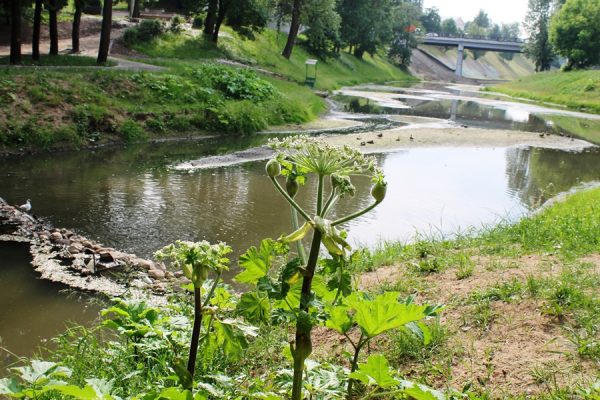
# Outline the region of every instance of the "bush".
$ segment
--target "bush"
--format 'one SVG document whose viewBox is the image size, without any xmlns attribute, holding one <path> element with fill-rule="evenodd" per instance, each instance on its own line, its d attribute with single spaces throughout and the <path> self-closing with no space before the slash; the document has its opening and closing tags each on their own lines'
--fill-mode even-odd
<svg viewBox="0 0 600 400">
<path fill-rule="evenodd" d="M 139 25 L 129 28 L 124 32 L 123 39 L 126 44 L 133 44 L 141 42 L 148 42 L 159 36 L 165 32 L 165 26 L 161 21 L 157 20 L 142 20 Z"/>
<path fill-rule="evenodd" d="M 180 34 L 183 30 L 183 24 L 185 21 L 182 17 L 178 16 L 174 16 L 171 20 L 170 22 L 169 31 L 175 34 Z"/>
<path fill-rule="evenodd" d="M 199 14 L 194 16 L 192 22 L 192 28 L 197 29 L 202 29 L 204 24 L 204 16 Z"/>
<path fill-rule="evenodd" d="M 272 84 L 267 81 L 262 79 L 253 71 L 249 69 L 235 69 L 213 64 L 205 64 L 192 73 L 195 78 L 212 87 L 222 92 L 227 98 L 241 100 L 263 101 L 273 97 L 276 91 Z"/>
<path fill-rule="evenodd" d="M 123 122 L 120 129 L 120 133 L 126 142 L 142 141 L 147 139 L 147 135 L 144 129 L 135 121 L 131 119 L 128 119 Z"/>
</svg>

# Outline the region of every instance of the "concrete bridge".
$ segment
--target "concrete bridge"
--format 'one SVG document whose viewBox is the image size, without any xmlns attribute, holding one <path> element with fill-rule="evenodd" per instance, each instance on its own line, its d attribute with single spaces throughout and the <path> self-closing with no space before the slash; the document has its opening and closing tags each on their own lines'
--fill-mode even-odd
<svg viewBox="0 0 600 400">
<path fill-rule="evenodd" d="M 462 68 L 464 52 L 464 49 L 504 52 L 511 52 L 518 53 L 522 52 L 523 47 L 523 43 L 519 42 L 506 42 L 493 40 L 445 37 L 427 36 L 418 39 L 419 43 L 430 45 L 449 47 L 457 47 L 458 51 L 457 62 L 455 72 L 456 76 L 462 76 Z"/>
</svg>

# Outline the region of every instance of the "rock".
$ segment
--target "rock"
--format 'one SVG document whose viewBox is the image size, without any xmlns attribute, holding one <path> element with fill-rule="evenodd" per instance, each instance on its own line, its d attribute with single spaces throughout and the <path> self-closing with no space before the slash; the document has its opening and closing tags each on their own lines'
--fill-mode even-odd
<svg viewBox="0 0 600 400">
<path fill-rule="evenodd" d="M 102 249 L 98 251 L 99 256 L 101 261 L 106 262 L 111 262 L 115 261 L 115 260 L 112 255 L 111 252 L 105 249 Z"/>
<path fill-rule="evenodd" d="M 39 237 L 49 239 L 51 238 L 51 235 L 49 231 L 43 230 L 45 231 L 43 231 L 39 233 Z"/>
<path fill-rule="evenodd" d="M 166 289 L 164 284 L 159 282 L 156 282 L 153 286 L 152 284 L 152 289 L 157 292 L 161 292 L 162 293 L 166 292 Z"/>
<path fill-rule="evenodd" d="M 165 277 L 165 272 L 161 270 L 155 269 L 151 269 L 148 271 L 148 275 L 152 278 L 158 280 L 163 280 Z"/>
<path fill-rule="evenodd" d="M 175 276 L 171 271 L 167 271 L 165 272 L 165 276 L 167 279 L 171 279 L 175 277 Z"/>
<path fill-rule="evenodd" d="M 68 251 L 72 254 L 78 254 L 82 252 L 83 251 L 83 247 L 80 243 L 74 242 L 76 243 L 72 243 L 68 248 Z"/>
<path fill-rule="evenodd" d="M 83 240 L 81 243 L 84 247 L 89 248 L 93 248 L 93 244 L 88 240 Z"/>
<path fill-rule="evenodd" d="M 135 261 L 134 259 L 134 264 L 141 268 L 145 269 L 146 270 L 150 270 L 155 269 L 154 267 L 154 263 L 148 260 L 140 259 L 136 259 Z"/>
<path fill-rule="evenodd" d="M 158 269 L 163 270 L 161 271 L 166 271 L 166 265 L 164 263 L 160 262 L 161 263 L 155 263 L 155 267 Z"/>
<path fill-rule="evenodd" d="M 62 234 L 59 232 L 52 232 L 51 235 L 51 239 L 54 241 L 62 240 L 63 238 Z"/>
<path fill-rule="evenodd" d="M 176 278 L 180 278 L 180 277 L 184 276 L 184 275 L 183 271 L 176 271 L 175 270 L 174 275 Z"/>
<path fill-rule="evenodd" d="M 72 242 L 68 239 L 57 239 L 59 240 L 55 240 L 55 243 L 60 245 L 69 246 L 71 243 Z"/>
</svg>

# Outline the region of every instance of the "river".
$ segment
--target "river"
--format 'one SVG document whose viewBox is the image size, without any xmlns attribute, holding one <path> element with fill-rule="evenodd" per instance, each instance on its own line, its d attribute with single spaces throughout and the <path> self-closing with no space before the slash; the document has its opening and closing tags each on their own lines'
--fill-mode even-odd
<svg viewBox="0 0 600 400">
<path fill-rule="evenodd" d="M 265 237 L 276 237 L 289 231 L 289 210 L 266 177 L 262 160 L 189 172 L 175 169 L 177 164 L 210 155 L 223 154 L 259 145 L 267 140 L 266 134 L 249 138 L 222 138 L 132 146 L 117 150 L 111 149 L 0 159 L 0 195 L 12 204 L 21 204 L 29 197 L 33 205 L 32 212 L 59 227 L 68 228 L 110 246 L 149 258 L 156 249 L 177 239 L 192 240 L 227 241 L 235 250 L 235 256 Z M 596 146 L 576 151 L 530 147 L 443 147 L 418 148 L 375 154 L 389 181 L 387 199 L 374 211 L 354 221 L 348 227 L 350 242 L 355 245 L 374 246 L 386 240 L 410 241 L 417 235 L 444 237 L 504 221 L 514 221 L 539 206 L 551 196 L 585 182 L 600 180 L 600 151 Z M 81 294 L 66 295 L 60 286 L 37 280 L 29 265 L 27 247 L 3 243 L 0 247 L 0 346 L 17 355 L 30 355 L 39 343 L 64 330 L 66 320 L 86 324 L 95 318 L 99 305 L 89 304 Z M 452 88 L 420 86 L 395 90 L 370 86 L 340 92 L 338 110 L 347 117 L 361 118 L 408 114 L 438 118 L 441 125 L 452 123 L 547 132 L 551 127 L 540 116 L 545 113 L 531 105 L 521 105 L 504 101 L 492 103 L 486 98 L 468 97 Z M 367 188 L 369 182 L 358 180 L 358 197 L 340 202 L 339 209 L 344 212 L 366 205 L 370 200 Z M 303 204 L 314 194 L 314 187 L 309 183 L 298 199 Z M 14 358 L 0 348 L 0 365 Z"/>
</svg>

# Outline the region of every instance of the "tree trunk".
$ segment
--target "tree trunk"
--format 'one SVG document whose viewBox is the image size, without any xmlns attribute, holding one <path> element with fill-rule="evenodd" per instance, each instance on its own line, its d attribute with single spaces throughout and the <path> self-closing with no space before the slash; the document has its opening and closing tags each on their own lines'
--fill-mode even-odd
<svg viewBox="0 0 600 400">
<path fill-rule="evenodd" d="M 75 0 L 75 11 L 73 19 L 72 34 L 72 53 L 77 53 L 81 50 L 79 48 L 80 43 L 79 39 L 80 37 L 80 25 L 82 10 L 82 1 L 78 0 Z"/>
<path fill-rule="evenodd" d="M 110 44 L 110 39 L 112 20 L 112 8 L 113 0 L 104 0 L 102 24 L 101 34 L 97 62 L 99 64 L 103 64 L 107 62 Z"/>
<path fill-rule="evenodd" d="M 283 56 L 288 59 L 291 57 L 292 52 L 298 32 L 300 24 L 300 17 L 302 2 L 302 0 L 294 0 L 292 12 L 292 17 L 287 41 L 284 49 L 282 53 Z"/>
<path fill-rule="evenodd" d="M 132 17 L 135 18 L 139 18 L 140 14 L 140 0 L 135 0 L 134 3 L 134 5 L 132 13 Z"/>
<path fill-rule="evenodd" d="M 212 36 L 212 40 L 216 45 L 218 41 L 218 36 L 220 28 L 225 18 L 230 2 L 227 0 L 219 0 L 218 12 L 217 17 Z"/>
<path fill-rule="evenodd" d="M 49 55 L 58 55 L 58 40 L 57 17 L 57 0 L 49 0 L 49 22 L 50 44 L 50 48 Z"/>
<path fill-rule="evenodd" d="M 11 3 L 10 16 L 11 14 L 11 35 L 10 58 L 10 64 L 20 64 L 22 60 L 21 53 L 21 0 L 12 0 Z"/>
<path fill-rule="evenodd" d="M 207 14 L 205 21 L 203 33 L 207 35 L 213 35 L 217 18 L 219 0 L 209 0 Z"/>
<path fill-rule="evenodd" d="M 42 4 L 42 0 L 35 0 L 34 19 L 33 24 L 32 47 L 32 59 L 36 61 L 40 59 L 39 43 L 40 43 L 41 20 Z"/>
</svg>

